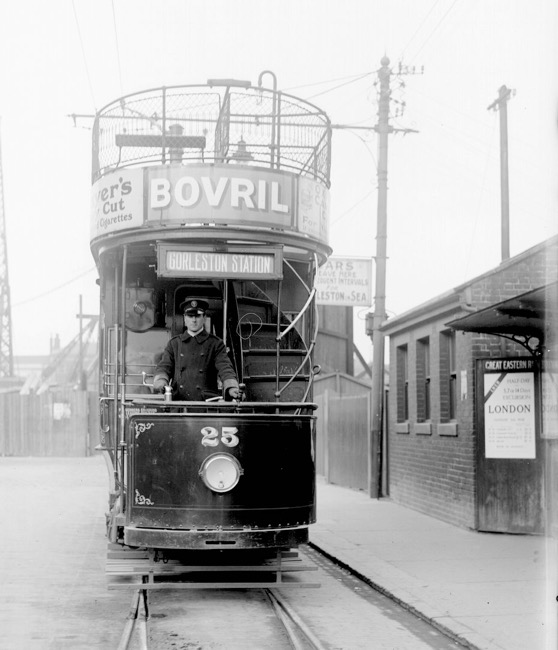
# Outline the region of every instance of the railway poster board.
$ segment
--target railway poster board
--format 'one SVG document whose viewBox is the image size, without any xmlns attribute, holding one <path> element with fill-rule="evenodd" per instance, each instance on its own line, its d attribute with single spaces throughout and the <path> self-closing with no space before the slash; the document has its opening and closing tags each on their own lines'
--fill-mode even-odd
<svg viewBox="0 0 558 650">
<path fill-rule="evenodd" d="M 333 256 L 328 259 L 319 269 L 316 278 L 317 300 L 318 305 L 359 306 L 371 307 L 372 302 L 372 258 L 344 257 Z"/>
<path fill-rule="evenodd" d="M 485 433 L 485 458 L 536 458 L 535 431 L 535 359 L 525 359 L 497 359 L 484 361 L 484 411 Z"/>
<path fill-rule="evenodd" d="M 538 361 L 532 357 L 486 358 L 476 360 L 476 373 L 475 408 L 478 437 L 477 452 L 477 497 L 478 529 L 484 531 L 510 533 L 540 533 L 543 528 L 543 473 L 544 461 L 543 444 L 540 433 L 540 379 Z"/>
</svg>

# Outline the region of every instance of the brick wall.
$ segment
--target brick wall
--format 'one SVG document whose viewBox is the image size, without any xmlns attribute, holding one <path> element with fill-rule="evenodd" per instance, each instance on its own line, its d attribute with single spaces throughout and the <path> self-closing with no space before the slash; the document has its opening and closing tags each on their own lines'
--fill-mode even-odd
<svg viewBox="0 0 558 650">
<path fill-rule="evenodd" d="M 475 360 L 483 357 L 526 356 L 526 350 L 520 345 L 497 336 L 455 332 L 456 406 L 455 418 L 449 419 L 449 350 L 446 323 L 465 315 L 463 304 L 481 309 L 544 285 L 556 277 L 558 270 L 556 250 L 558 237 L 503 263 L 496 269 L 457 288 L 453 301 L 445 296 L 429 302 L 429 309 L 419 308 L 389 322 L 386 331 L 390 338 L 390 358 L 398 360 L 398 349 L 407 348 L 409 413 L 407 422 L 401 422 L 402 363 L 391 363 L 390 379 L 388 435 L 389 439 L 389 494 L 395 501 L 456 525 L 476 528 L 476 448 L 477 442 L 475 416 Z M 430 349 L 430 378 L 431 416 L 429 421 L 422 421 L 421 383 L 425 380 L 420 346 L 427 336 Z"/>
<path fill-rule="evenodd" d="M 553 239 L 548 247 L 537 247 L 507 261 L 494 271 L 471 281 L 469 285 L 472 304 L 479 309 L 529 291 L 556 279 L 558 271 L 556 258 L 557 242 Z"/>
<path fill-rule="evenodd" d="M 470 335 L 458 335 L 456 339 L 456 362 L 459 369 L 457 376 L 457 422 L 449 422 L 447 407 L 449 402 L 448 381 L 441 381 L 445 364 L 435 362 L 447 352 L 440 334 L 448 330 L 445 323 L 452 318 L 446 315 L 424 326 L 398 336 L 392 335 L 390 359 L 399 345 L 407 345 L 409 370 L 409 419 L 406 426 L 391 420 L 388 424 L 389 436 L 389 495 L 396 501 L 451 523 L 467 527 L 475 527 L 474 493 L 475 483 L 474 469 L 475 443 L 471 423 L 472 405 L 472 372 L 466 367 L 470 356 Z M 420 383 L 425 380 L 420 347 L 428 335 L 431 360 L 430 378 L 431 416 L 430 421 L 420 421 L 422 392 Z M 397 363 L 390 377 L 390 413 L 396 413 L 394 401 L 398 388 Z M 460 400 L 462 369 L 467 370 L 467 399 Z"/>
</svg>

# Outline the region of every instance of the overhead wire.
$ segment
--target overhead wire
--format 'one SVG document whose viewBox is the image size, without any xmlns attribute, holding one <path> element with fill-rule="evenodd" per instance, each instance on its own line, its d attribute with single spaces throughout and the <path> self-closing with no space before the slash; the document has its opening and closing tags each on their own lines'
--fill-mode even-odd
<svg viewBox="0 0 558 650">
<path fill-rule="evenodd" d="M 72 0 L 72 5 L 75 22 L 81 49 L 89 89 L 95 113 L 97 113 L 96 102 L 88 66 L 87 61 L 83 40 L 80 27 L 75 5 L 75 0 Z"/>
<path fill-rule="evenodd" d="M 292 86 L 288 88 L 285 88 L 285 91 L 289 91 L 296 90 L 303 88 L 310 88 L 314 86 L 323 85 L 328 83 L 332 83 L 340 81 L 351 80 L 357 80 L 370 73 L 366 73 L 356 74 L 343 77 L 335 78 L 327 80 L 324 80 L 312 83 L 305 84 L 297 86 Z"/>
<path fill-rule="evenodd" d="M 353 134 L 358 138 L 359 138 L 364 145 L 371 157 L 373 161 L 375 170 L 377 171 L 378 166 L 376 156 L 371 148 L 370 148 L 369 144 L 364 138 L 361 134 L 348 128 L 347 130 Z"/>
<path fill-rule="evenodd" d="M 415 60 L 429 42 L 433 36 L 440 27 L 452 10 L 459 0 L 454 0 L 450 6 L 443 15 L 435 26 L 430 33 L 423 42 L 419 49 L 415 53 L 411 60 Z"/>
<path fill-rule="evenodd" d="M 372 194 L 374 190 L 370 190 L 370 191 L 354 204 L 348 209 L 346 210 L 330 222 L 334 224 L 341 220 L 341 219 L 366 200 Z"/>
<path fill-rule="evenodd" d="M 87 270 L 69 280 L 62 284 L 50 289 L 43 293 L 16 303 L 12 305 L 13 308 L 21 306 L 40 299 L 57 291 L 71 284 L 81 278 L 96 270 L 96 267 L 92 267 Z"/>
<path fill-rule="evenodd" d="M 400 56 L 400 60 L 402 59 L 405 52 L 432 13 L 441 0 L 435 0 L 434 4 L 431 7 L 427 14 L 425 15 L 420 23 L 405 46 L 401 51 Z"/>
<path fill-rule="evenodd" d="M 112 8 L 113 25 L 115 40 L 117 61 L 117 65 L 119 78 L 119 82 L 121 95 L 124 95 L 122 77 L 122 72 L 121 65 L 119 44 L 117 28 L 115 10 L 114 0 L 111 1 Z"/>
<path fill-rule="evenodd" d="M 371 72 L 367 72 L 357 77 L 326 90 L 320 92 L 310 96 L 305 99 L 308 100 L 313 99 L 316 97 L 332 92 L 349 84 L 354 83 L 359 80 L 371 75 L 375 73 Z"/>
<path fill-rule="evenodd" d="M 409 89 L 409 92 L 417 94 L 443 108 L 446 112 L 450 111 L 456 115 L 461 116 L 471 123 L 471 129 L 464 129 L 465 122 L 461 119 L 459 127 L 447 121 L 442 125 L 432 119 L 433 110 L 424 110 L 423 119 L 431 122 L 438 129 L 443 132 L 453 132 L 462 141 L 469 151 L 476 151 L 484 154 L 486 138 L 491 134 L 490 125 L 486 120 L 461 110 L 455 106 L 434 98 L 417 88 Z M 537 174 L 544 173 L 545 167 L 543 162 L 535 158 L 532 164 L 523 169 L 523 175 L 532 175 L 534 181 Z M 533 143 L 526 138 L 522 137 L 516 133 L 510 133 L 510 147 L 513 143 L 529 148 L 533 148 Z M 512 165 L 513 160 L 509 160 Z"/>
</svg>

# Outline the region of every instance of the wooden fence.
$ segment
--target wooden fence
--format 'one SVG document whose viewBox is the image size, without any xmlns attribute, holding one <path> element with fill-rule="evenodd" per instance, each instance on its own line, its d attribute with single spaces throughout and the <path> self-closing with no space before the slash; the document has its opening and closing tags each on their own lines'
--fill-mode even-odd
<svg viewBox="0 0 558 650">
<path fill-rule="evenodd" d="M 325 477 L 328 482 L 351 488 L 368 490 L 368 443 L 370 424 L 370 394 L 337 396 L 327 390 L 314 399 L 318 405 L 317 438 L 317 472 Z"/>
<path fill-rule="evenodd" d="M 90 456 L 99 440 L 98 399 L 95 393 L 71 390 L 48 391 L 39 395 L 0 394 L 0 456 Z M 368 440 L 370 425 L 370 394 L 340 396 L 327 390 L 314 398 L 318 404 L 317 441 L 317 471 L 332 483 L 355 489 L 368 490 Z"/>
<path fill-rule="evenodd" d="M 15 393 L 0 394 L 0 456 L 48 456 L 71 457 L 91 455 L 95 446 L 98 442 L 98 396 L 94 393 L 63 389 L 39 394 L 22 395 Z"/>
</svg>

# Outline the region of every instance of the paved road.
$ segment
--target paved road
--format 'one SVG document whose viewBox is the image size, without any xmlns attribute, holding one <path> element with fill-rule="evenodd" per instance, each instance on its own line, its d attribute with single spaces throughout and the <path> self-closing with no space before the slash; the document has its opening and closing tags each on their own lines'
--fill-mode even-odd
<svg viewBox="0 0 558 650">
<path fill-rule="evenodd" d="M 2 521 L 0 567 L 2 586 L 0 593 L 0 650 L 109 650 L 117 647 L 129 607 L 131 592 L 107 590 L 105 574 L 106 543 L 104 518 L 108 481 L 103 459 L 97 456 L 90 458 L 0 458 L 0 517 Z M 346 584 L 342 575 L 330 575 L 320 570 L 321 589 L 293 590 L 289 597 L 298 613 L 317 627 L 315 633 L 338 649 L 373 648 L 391 650 L 443 649 L 454 648 L 453 644 L 410 615 L 377 596 L 363 597 L 362 588 L 356 584 Z M 190 608 L 204 607 L 208 596 L 190 595 Z M 198 647 L 242 647 L 242 645 L 217 645 L 201 643 Z M 208 619 L 215 623 L 215 614 L 221 607 L 208 607 L 212 614 Z M 232 596 L 216 593 L 221 605 Z M 188 620 L 187 638 L 192 638 L 191 619 Z M 232 619 L 222 616 L 225 625 Z M 163 617 L 172 618 L 167 610 Z M 249 638 L 253 640 L 257 637 L 250 632 Z M 273 616 L 267 605 L 268 617 Z M 158 627 L 155 619 L 154 634 Z"/>
<path fill-rule="evenodd" d="M 103 459 L 97 456 L 90 458 L 0 458 L 0 517 L 2 521 L 0 567 L 2 586 L 0 593 L 0 650 L 90 650 L 96 648 L 110 649 L 117 647 L 130 599 L 130 595 L 107 591 L 104 562 L 106 545 L 104 519 L 108 481 Z"/>
</svg>

